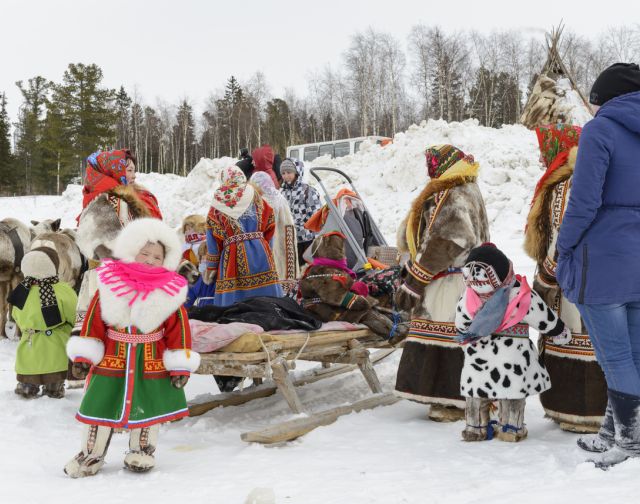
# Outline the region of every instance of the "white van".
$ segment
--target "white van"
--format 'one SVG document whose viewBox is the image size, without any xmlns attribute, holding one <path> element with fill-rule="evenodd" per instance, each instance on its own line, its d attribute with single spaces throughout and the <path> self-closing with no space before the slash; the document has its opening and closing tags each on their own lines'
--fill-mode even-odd
<svg viewBox="0 0 640 504">
<path fill-rule="evenodd" d="M 318 157 L 328 155 L 332 158 L 341 157 L 357 153 L 364 141 L 369 140 L 383 146 L 391 142 L 391 138 L 380 136 L 367 136 L 354 138 L 331 141 L 289 146 L 286 151 L 286 157 L 298 159 L 306 162 L 315 160 Z"/>
</svg>

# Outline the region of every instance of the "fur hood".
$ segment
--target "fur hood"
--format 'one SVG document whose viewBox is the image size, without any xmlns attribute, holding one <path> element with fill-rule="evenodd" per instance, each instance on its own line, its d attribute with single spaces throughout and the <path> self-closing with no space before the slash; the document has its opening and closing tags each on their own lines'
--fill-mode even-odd
<svg viewBox="0 0 640 504">
<path fill-rule="evenodd" d="M 188 289 L 188 285 L 182 286 L 177 294 L 171 295 L 160 289 L 153 290 L 146 298 L 138 298 L 130 307 L 129 302 L 133 294 L 118 296 L 112 290 L 113 285 L 105 285 L 98 274 L 98 289 L 100 294 L 102 318 L 108 324 L 118 327 L 134 326 L 144 332 L 151 332 L 160 325 L 185 302 Z M 126 262 L 134 262 L 135 257 L 143 246 L 148 242 L 161 243 L 165 250 L 163 267 L 174 272 L 179 264 L 181 256 L 181 247 L 178 237 L 173 229 L 163 222 L 154 218 L 144 218 L 132 221 L 121 232 L 114 243 L 113 251 L 115 257 Z"/>
<path fill-rule="evenodd" d="M 527 254 L 539 264 L 547 257 L 551 234 L 552 234 L 550 215 L 550 207 L 552 200 L 554 188 L 560 183 L 570 178 L 573 174 L 577 156 L 578 148 L 575 147 L 571 149 L 567 163 L 554 171 L 543 184 L 536 199 L 533 202 L 527 218 L 527 227 L 525 233 L 524 249 Z"/>
<path fill-rule="evenodd" d="M 130 222 L 120 233 L 114 243 L 113 250 L 113 254 L 115 258 L 120 259 L 126 262 L 134 262 L 135 257 L 142 248 L 147 242 L 160 243 L 163 245 L 165 253 L 163 267 L 171 271 L 175 271 L 178 267 L 180 262 L 182 252 L 180 243 L 178 237 L 173 229 L 163 222 L 154 218 L 142 218 Z"/>
</svg>

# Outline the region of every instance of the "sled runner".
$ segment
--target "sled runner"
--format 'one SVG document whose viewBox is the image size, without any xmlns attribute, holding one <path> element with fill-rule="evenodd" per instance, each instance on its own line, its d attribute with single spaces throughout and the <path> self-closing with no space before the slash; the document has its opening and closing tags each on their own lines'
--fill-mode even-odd
<svg viewBox="0 0 640 504">
<path fill-rule="evenodd" d="M 229 352 L 223 350 L 201 354 L 201 364 L 196 373 L 254 379 L 254 385 L 244 390 L 218 395 L 208 402 L 190 405 L 190 416 L 198 416 L 214 408 L 242 404 L 252 400 L 270 396 L 280 391 L 293 413 L 305 413 L 305 408 L 297 392 L 296 387 L 359 369 L 372 392 L 378 397 L 383 391 L 373 365 L 396 350 L 365 327 L 353 330 L 296 332 L 283 335 L 265 332 L 255 336 L 260 340 L 261 351 Z M 333 410 L 311 415 L 305 425 L 305 433 L 320 425 L 325 425 Z M 290 373 L 297 360 L 318 362 L 323 366 L 301 373 L 294 378 Z M 245 440 L 263 442 L 249 435 Z M 369 349 L 382 349 L 371 356 Z M 282 441 L 282 432 L 278 431 L 277 442 Z M 336 417 L 349 412 L 343 408 Z M 271 379 L 272 383 L 261 384 L 264 379 Z M 315 417 L 319 422 L 314 424 Z"/>
</svg>

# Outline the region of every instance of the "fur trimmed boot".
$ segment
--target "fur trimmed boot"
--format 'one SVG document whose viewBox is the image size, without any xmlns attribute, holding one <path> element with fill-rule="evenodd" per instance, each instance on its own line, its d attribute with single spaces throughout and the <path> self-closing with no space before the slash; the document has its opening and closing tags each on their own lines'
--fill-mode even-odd
<svg viewBox="0 0 640 504">
<path fill-rule="evenodd" d="M 612 448 L 589 460 L 599 468 L 605 470 L 626 460 L 632 457 L 640 457 L 640 397 L 608 389 L 608 395 L 613 417 L 614 429 L 614 444 Z"/>
<path fill-rule="evenodd" d="M 606 451 L 613 447 L 614 443 L 615 427 L 614 425 L 613 414 L 610 402 L 608 402 L 602 424 L 597 434 L 578 437 L 577 445 L 584 450 L 590 452 L 601 453 Z"/>
<path fill-rule="evenodd" d="M 14 391 L 18 395 L 22 396 L 24 398 L 28 399 L 32 399 L 38 397 L 40 390 L 40 386 L 38 385 L 18 382 Z"/>
<path fill-rule="evenodd" d="M 159 429 L 159 424 L 149 427 L 138 429 L 132 429 L 130 433 L 129 450 L 125 457 L 124 462 L 125 468 L 133 472 L 149 472 L 155 465 L 155 460 L 153 455 L 155 451 L 157 444 Z"/>
<path fill-rule="evenodd" d="M 487 433 L 490 420 L 490 414 L 491 400 L 480 398 L 466 398 L 465 417 L 466 426 L 462 433 L 462 437 L 464 441 L 482 441 L 488 439 Z"/>
<path fill-rule="evenodd" d="M 43 386 L 43 394 L 51 398 L 58 399 L 62 399 L 65 395 L 65 386 L 64 381 L 58 381 L 60 382 L 55 382 L 47 384 Z"/>
<path fill-rule="evenodd" d="M 436 404 L 431 404 L 428 416 L 430 420 L 438 422 L 453 422 L 465 419 L 465 411 L 462 409 L 455 406 Z"/>
<path fill-rule="evenodd" d="M 526 399 L 504 399 L 498 401 L 499 417 L 499 425 L 495 432 L 495 437 L 506 442 L 519 442 L 527 437 L 528 432 L 524 424 L 524 412 L 526 403 Z"/>
<path fill-rule="evenodd" d="M 83 431 L 82 447 L 82 451 L 66 464 L 64 471 L 67 475 L 73 478 L 78 478 L 95 475 L 101 468 L 104 464 L 104 460 L 113 434 L 113 429 L 109 427 L 93 425 L 86 425 Z"/>
</svg>

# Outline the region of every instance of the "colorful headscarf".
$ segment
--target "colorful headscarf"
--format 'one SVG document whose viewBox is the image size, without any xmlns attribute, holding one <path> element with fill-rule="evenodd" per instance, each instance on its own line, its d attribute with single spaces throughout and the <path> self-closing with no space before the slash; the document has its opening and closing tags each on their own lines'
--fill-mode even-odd
<svg viewBox="0 0 640 504">
<path fill-rule="evenodd" d="M 126 169 L 128 164 L 128 160 L 133 158 L 130 150 L 125 149 L 110 151 L 97 151 L 90 155 L 87 160 L 86 185 L 95 185 L 101 178 L 108 177 L 113 179 L 120 185 L 126 185 Z"/>
<path fill-rule="evenodd" d="M 214 199 L 212 206 L 225 214 L 237 219 L 247 208 L 253 199 L 255 193 L 253 187 L 247 184 L 246 178 L 241 169 L 236 166 L 231 166 L 222 170 L 220 174 L 220 186 L 215 190 Z"/>
<path fill-rule="evenodd" d="M 554 167 L 562 166 L 566 161 L 569 151 L 579 143 L 579 139 L 582 129 L 581 127 L 567 124 L 557 124 L 557 125 L 538 126 L 535 131 L 537 136 L 542 158 L 547 169 Z"/>
<path fill-rule="evenodd" d="M 580 136 L 582 129 L 581 127 L 567 124 L 558 124 L 538 127 L 535 129 L 538 140 L 542 159 L 547 169 L 537 184 L 531 204 L 533 205 L 542 187 L 554 171 L 567 163 L 571 149 L 578 146 Z"/>
<path fill-rule="evenodd" d="M 220 185 L 216 190 L 213 197 L 219 202 L 232 209 L 238 204 L 245 190 L 247 181 L 245 176 L 239 168 L 233 166 L 222 170 L 220 174 Z"/>
<path fill-rule="evenodd" d="M 472 155 L 467 155 L 462 151 L 452 145 L 446 144 L 444 145 L 438 145 L 427 148 L 425 152 L 427 169 L 430 178 L 434 180 L 438 178 L 459 161 L 464 159 L 470 164 L 474 164 L 474 159 Z"/>
</svg>

